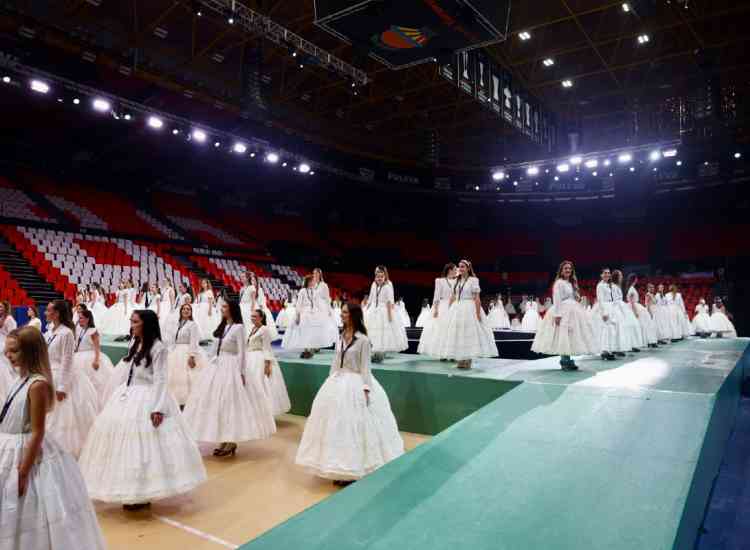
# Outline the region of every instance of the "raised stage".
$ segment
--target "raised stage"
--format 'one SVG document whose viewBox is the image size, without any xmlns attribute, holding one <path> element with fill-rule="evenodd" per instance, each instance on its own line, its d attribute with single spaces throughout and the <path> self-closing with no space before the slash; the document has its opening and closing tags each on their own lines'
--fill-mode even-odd
<svg viewBox="0 0 750 550">
<path fill-rule="evenodd" d="M 692 549 L 734 419 L 744 371 L 750 364 L 749 340 L 701 340 L 693 339 L 610 363 L 594 358 L 579 360 L 580 372 L 561 372 L 555 358 L 527 361 L 498 359 L 477 361 L 472 371 L 464 372 L 447 363 L 399 354 L 374 367 L 375 374 L 388 393 L 401 430 L 437 435 L 408 454 L 242 546 L 247 550 L 298 548 L 328 550 L 409 548 L 430 550 L 460 547 L 487 550 L 556 549 L 669 549 Z M 306 415 L 317 389 L 328 374 L 331 352 L 324 352 L 311 360 L 301 360 L 294 354 L 278 352 L 296 415 Z"/>
</svg>

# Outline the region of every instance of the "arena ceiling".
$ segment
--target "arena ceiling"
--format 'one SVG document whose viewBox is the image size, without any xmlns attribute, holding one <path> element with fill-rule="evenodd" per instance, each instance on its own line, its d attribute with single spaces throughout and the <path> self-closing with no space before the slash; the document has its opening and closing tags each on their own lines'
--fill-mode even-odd
<svg viewBox="0 0 750 550">
<path fill-rule="evenodd" d="M 421 162 L 430 130 L 439 136 L 441 165 L 473 169 L 542 154 L 513 128 L 439 76 L 435 62 L 393 72 L 315 26 L 313 0 L 245 0 L 246 4 L 319 46 L 365 70 L 371 82 L 355 96 L 348 80 L 317 65 L 300 66 L 289 48 L 275 44 L 204 9 L 199 17 L 191 0 L 22 0 L 5 2 L 0 21 L 2 33 L 32 48 L 37 44 L 79 53 L 95 52 L 97 64 L 131 67 L 130 79 L 149 80 L 148 101 L 168 109 L 167 97 L 174 97 L 176 90 L 186 90 L 191 101 L 222 105 L 223 116 L 237 116 L 241 102 L 242 68 L 250 51 L 260 55 L 267 123 L 324 146 L 412 164 Z M 708 71 L 745 89 L 748 65 L 744 50 L 750 34 L 747 30 L 750 2 L 731 0 L 649 0 L 629 3 L 635 8 L 625 12 L 620 1 L 592 0 L 513 0 L 508 40 L 487 48 L 489 56 L 512 72 L 514 80 L 565 122 L 628 138 L 628 126 L 633 110 L 662 102 L 666 98 L 686 93 Z M 190 116 L 190 105 L 181 103 L 178 114 Z M 518 37 L 523 30 L 532 36 L 526 41 Z M 649 35 L 647 44 L 638 44 L 642 34 Z M 563 88 L 562 81 L 570 80 L 573 87 Z M 128 96 L 129 88 L 113 91 Z M 30 39 L 24 28 L 35 31 Z"/>
</svg>

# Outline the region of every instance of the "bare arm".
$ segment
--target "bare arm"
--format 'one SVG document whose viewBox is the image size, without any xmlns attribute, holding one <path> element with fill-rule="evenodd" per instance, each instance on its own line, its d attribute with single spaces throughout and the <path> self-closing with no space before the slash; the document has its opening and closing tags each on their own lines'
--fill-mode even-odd
<svg viewBox="0 0 750 550">
<path fill-rule="evenodd" d="M 28 394 L 31 428 L 31 436 L 28 440 L 22 459 L 18 467 L 18 493 L 20 498 L 25 494 L 28 483 L 30 473 L 39 456 L 45 433 L 45 422 L 48 405 L 48 389 L 46 381 L 38 380 L 33 382 L 29 389 Z"/>
</svg>

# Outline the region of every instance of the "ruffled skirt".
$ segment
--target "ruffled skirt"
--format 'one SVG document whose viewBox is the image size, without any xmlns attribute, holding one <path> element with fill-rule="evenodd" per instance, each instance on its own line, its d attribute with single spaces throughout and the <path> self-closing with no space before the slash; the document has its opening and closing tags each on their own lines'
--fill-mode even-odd
<svg viewBox="0 0 750 550">
<path fill-rule="evenodd" d="M 278 328 L 286 330 L 292 322 L 293 324 L 296 314 L 296 309 L 293 307 L 283 308 L 276 318 L 276 324 Z"/>
<path fill-rule="evenodd" d="M 269 400 L 272 414 L 274 417 L 291 411 L 291 404 L 281 368 L 275 358 L 271 362 L 271 373 L 270 377 L 265 375 L 265 360 L 262 351 L 249 351 L 246 355 L 248 376 L 255 378 L 258 386 L 263 388 L 265 394 Z"/>
<path fill-rule="evenodd" d="M 630 347 L 620 351 L 630 351 L 635 348 L 639 349 L 646 347 L 646 343 L 643 337 L 641 326 L 630 304 L 620 301 L 615 302 L 615 308 L 619 310 L 619 314 L 624 321 L 622 326 L 625 332 L 625 337 Z"/>
<path fill-rule="evenodd" d="M 706 312 L 702 312 L 695 315 L 692 322 L 693 329 L 695 333 L 702 334 L 707 334 L 712 332 L 711 327 L 711 318 Z"/>
<path fill-rule="evenodd" d="M 369 395 L 370 405 L 366 401 L 361 374 L 348 371 L 341 371 L 329 376 L 315 397 L 310 415 L 307 419 L 295 462 L 319 477 L 338 480 L 357 480 L 404 453 L 404 446 L 387 394 L 373 376 Z"/>
<path fill-rule="evenodd" d="M 209 365 L 201 371 L 190 394 L 184 409 L 183 416 L 195 440 L 202 442 L 239 442 L 263 439 L 271 436 L 276 430 L 275 423 L 270 408 L 270 404 L 256 378 L 252 376 L 247 376 L 244 387 L 241 378 L 242 367 L 239 363 L 239 355 L 224 353 L 212 359 Z"/>
<path fill-rule="evenodd" d="M 127 314 L 124 302 L 115 302 L 107 311 L 104 317 L 103 322 L 99 324 L 99 332 L 103 334 L 117 336 L 128 335 L 130 332 L 130 318 Z"/>
<path fill-rule="evenodd" d="M 480 309 L 481 320 L 477 319 L 476 312 L 476 306 L 473 300 L 460 300 L 452 304 L 448 310 L 446 323 L 441 333 L 437 356 L 442 359 L 451 359 L 459 361 L 482 357 L 497 357 L 499 353 L 492 330 L 488 325 L 484 311 Z"/>
<path fill-rule="evenodd" d="M 710 324 L 711 332 L 719 333 L 725 335 L 735 337 L 736 333 L 735 327 L 724 313 L 719 311 L 717 311 L 710 315 Z"/>
<path fill-rule="evenodd" d="M 509 330 L 511 327 L 510 320 L 506 311 L 503 306 L 497 306 L 488 314 L 487 318 L 489 326 L 494 329 L 499 330 Z"/>
<path fill-rule="evenodd" d="M 364 320 L 372 346 L 372 351 L 376 353 L 399 352 L 408 349 L 408 342 L 407 335 L 397 308 L 393 308 L 391 321 L 388 320 L 387 306 L 369 307 L 364 316 Z"/>
<path fill-rule="evenodd" d="M 26 491 L 23 497 L 18 497 L 18 469 L 31 434 L 18 434 L 0 433 L 0 550 L 52 550 L 65 549 L 88 550 L 105 550 L 105 545 L 92 504 L 78 465 L 73 457 L 67 453 L 49 436 L 44 437 L 38 461 L 31 470 Z"/>
<path fill-rule="evenodd" d="M 204 352 L 200 348 L 195 358 L 195 367 L 191 368 L 188 364 L 188 360 L 190 356 L 190 344 L 175 344 L 170 349 L 168 355 L 168 384 L 169 390 L 179 405 L 185 405 L 193 387 L 202 370 L 206 367 L 208 361 Z"/>
<path fill-rule="evenodd" d="M 415 327 L 420 328 L 425 327 L 432 317 L 431 308 L 423 308 L 415 323 Z"/>
<path fill-rule="evenodd" d="M 531 348 L 534 352 L 549 355 L 563 355 L 567 356 L 580 355 L 595 355 L 601 353 L 600 341 L 595 333 L 589 316 L 581 304 L 572 301 L 565 302 L 558 307 L 554 305 L 547 311 L 538 328 Z M 555 321 L 558 314 L 561 318 L 558 326 Z"/>
<path fill-rule="evenodd" d="M 521 324 L 521 330 L 527 332 L 536 332 L 537 329 L 541 320 L 541 318 L 537 311 L 529 308 L 524 315 Z"/>
<path fill-rule="evenodd" d="M 210 304 L 203 302 L 201 303 L 193 304 L 193 317 L 200 330 L 201 337 L 207 339 L 212 338 L 213 333 L 221 322 L 221 318 L 215 309 L 210 307 Z M 177 322 L 179 323 L 179 317 Z"/>
<path fill-rule="evenodd" d="M 654 321 L 647 309 L 641 303 L 635 303 L 635 307 L 638 312 L 637 319 L 641 328 L 642 341 L 649 345 L 656 344 L 658 340 L 657 329 Z"/>
<path fill-rule="evenodd" d="M 306 311 L 301 314 L 300 323 L 296 324 L 296 319 L 291 319 L 282 341 L 282 348 L 293 350 L 316 349 L 332 346 L 336 340 L 336 335 L 334 335 L 332 329 L 335 325 L 329 318 L 325 312 L 317 311 Z"/>
<path fill-rule="evenodd" d="M 98 400 L 98 410 L 101 410 L 106 403 L 108 396 L 106 393 L 111 378 L 114 374 L 114 366 L 108 356 L 104 353 L 100 351 L 99 362 L 99 367 L 96 371 L 92 366 L 95 358 L 95 352 L 91 350 L 75 352 L 73 360 L 73 369 L 86 376 L 94 387 Z"/>
<path fill-rule="evenodd" d="M 186 422 L 173 398 L 168 397 L 163 423 L 155 429 L 150 419 L 156 387 L 152 385 L 132 385 L 128 387 L 123 383 L 115 390 L 97 419 L 85 444 L 79 462 L 91 498 L 98 501 L 127 504 L 133 504 L 166 498 L 188 492 L 207 480 L 199 449 L 191 437 Z"/>
<path fill-rule="evenodd" d="M 46 430 L 63 449 L 76 457 L 78 457 L 99 412 L 101 400 L 89 378 L 79 370 L 73 369 L 70 375 L 69 385 L 66 397 L 63 401 L 56 401 L 53 410 L 47 415 Z M 59 365 L 53 364 L 52 371 L 56 387 L 59 385 L 60 369 Z"/>
<path fill-rule="evenodd" d="M 420 336 L 417 352 L 422 355 L 426 355 L 434 357 L 438 357 L 442 334 L 447 324 L 448 311 L 450 307 L 448 300 L 441 300 L 437 305 L 438 316 L 434 318 L 431 312 Z"/>
</svg>

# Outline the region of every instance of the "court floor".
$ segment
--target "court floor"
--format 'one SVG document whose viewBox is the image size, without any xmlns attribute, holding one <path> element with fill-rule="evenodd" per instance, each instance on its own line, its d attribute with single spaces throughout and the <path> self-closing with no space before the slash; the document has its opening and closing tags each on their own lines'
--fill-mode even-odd
<svg viewBox="0 0 750 550">
<path fill-rule="evenodd" d="M 209 480 L 191 494 L 154 503 L 150 511 L 124 512 L 121 506 L 96 504 L 98 517 L 109 550 L 215 550 L 223 548 L 236 548 L 339 490 L 329 481 L 316 478 L 293 463 L 306 418 L 285 414 L 277 419 L 278 432 L 268 440 L 241 444 L 235 458 L 219 459 L 211 456 L 212 445 L 202 449 Z M 408 451 L 431 438 L 422 435 L 402 433 Z"/>
</svg>

